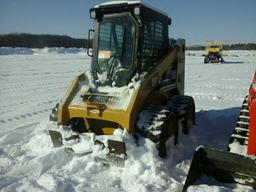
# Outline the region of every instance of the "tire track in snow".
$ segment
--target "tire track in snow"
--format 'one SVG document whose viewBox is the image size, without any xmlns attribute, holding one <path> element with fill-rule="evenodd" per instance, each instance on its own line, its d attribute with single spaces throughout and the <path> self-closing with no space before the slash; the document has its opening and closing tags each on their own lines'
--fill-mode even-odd
<svg viewBox="0 0 256 192">
<path fill-rule="evenodd" d="M 198 88 L 202 89 L 206 88 L 213 89 L 230 90 L 230 91 L 237 90 L 247 90 L 249 89 L 245 87 L 241 87 L 226 85 L 221 85 L 224 83 L 221 83 L 217 84 L 199 84 L 193 85 L 194 88 Z"/>
<path fill-rule="evenodd" d="M 0 133 L 23 127 L 24 128 L 30 125 L 39 123 L 44 118 L 48 118 L 51 111 L 55 104 L 60 100 L 67 90 L 75 76 L 82 72 L 90 66 L 90 59 L 85 55 L 58 55 L 60 54 L 50 55 L 36 55 L 2 56 L 0 58 L 0 85 L 1 83 L 0 92 Z"/>
<path fill-rule="evenodd" d="M 13 83 L 12 84 L 11 86 L 5 87 L 0 88 L 0 94 L 9 94 L 10 92 L 17 91 L 20 89 L 24 91 L 25 90 L 32 90 L 41 88 L 42 89 L 54 87 L 59 87 L 59 85 L 65 85 L 67 85 L 63 87 L 67 87 L 68 82 L 70 82 L 69 79 L 63 79 L 59 80 L 52 82 L 48 80 L 46 82 L 40 81 L 42 80 L 38 81 L 31 82 L 31 81 L 17 84 Z"/>
<path fill-rule="evenodd" d="M 200 99 L 211 100 L 217 100 L 234 101 L 243 101 L 244 97 L 244 95 L 238 94 L 219 93 L 199 92 L 186 92 L 186 94 L 187 94 Z"/>
<path fill-rule="evenodd" d="M 2 106 L 0 104 L 0 114 L 2 114 L 2 115 L 9 112 L 13 111 L 14 110 L 9 108 L 15 106 L 15 108 L 20 108 L 33 102 L 37 106 L 41 106 L 46 104 L 55 105 L 59 100 L 59 98 L 54 97 L 54 98 L 50 100 L 38 102 L 38 100 L 40 101 L 40 99 L 36 98 L 38 99 L 27 100 L 25 100 L 19 103 L 15 103 L 9 104 Z"/>
<path fill-rule="evenodd" d="M 26 98 L 33 98 L 38 96 L 36 95 L 49 95 L 46 93 L 51 93 L 53 95 L 55 93 L 59 96 L 58 92 L 59 93 L 62 93 L 66 91 L 68 87 L 66 86 L 55 86 L 53 87 L 48 87 L 44 89 L 38 88 L 34 90 L 28 91 L 17 92 L 17 94 L 9 94 L 11 95 L 5 94 L 1 94 L 0 105 L 3 103 L 11 103 L 16 100 L 26 100 Z"/>
<path fill-rule="evenodd" d="M 37 111 L 33 110 L 35 111 L 23 112 L 24 113 L 20 112 L 18 114 L 14 114 L 10 113 L 9 116 L 4 117 L 0 117 L 0 122 L 1 132 L 16 129 L 22 127 L 26 127 L 27 125 L 34 124 L 38 124 L 41 120 L 43 118 L 49 115 L 51 110 L 47 107 L 40 109 Z"/>
</svg>

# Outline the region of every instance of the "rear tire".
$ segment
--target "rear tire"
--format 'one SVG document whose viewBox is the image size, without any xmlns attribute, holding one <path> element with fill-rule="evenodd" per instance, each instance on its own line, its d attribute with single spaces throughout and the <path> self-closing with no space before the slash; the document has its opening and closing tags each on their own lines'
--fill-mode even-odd
<svg viewBox="0 0 256 192">
<path fill-rule="evenodd" d="M 159 153 L 158 152 L 159 157 L 164 158 L 167 156 L 167 152 L 166 145 L 165 141 L 160 141 L 158 145 L 158 149 Z"/>
<path fill-rule="evenodd" d="M 157 146 L 159 152 L 159 156 L 162 158 L 165 158 L 167 154 L 167 151 L 166 142 L 171 135 L 173 134 L 174 136 L 174 144 L 175 146 L 178 142 L 178 120 L 175 113 L 173 112 L 172 111 L 165 125 L 163 126 L 160 138 L 160 140 Z"/>
<path fill-rule="evenodd" d="M 195 124 L 195 105 L 194 100 L 192 97 L 188 96 L 182 96 L 176 95 L 178 96 L 173 96 L 168 104 L 170 107 L 174 107 L 175 109 L 176 114 L 178 118 L 178 119 L 182 120 L 183 129 L 182 130 L 184 134 L 188 134 L 189 133 L 189 129 L 188 128 Z"/>
<path fill-rule="evenodd" d="M 169 137 L 170 139 L 170 136 L 174 135 L 174 144 L 177 144 L 178 140 L 178 119 L 174 110 L 173 109 L 169 109 L 165 106 L 149 106 L 142 110 L 141 111 L 138 117 L 136 131 L 141 136 L 149 139 L 156 144 L 156 148 L 158 149 L 158 153 L 161 158 L 162 158 L 166 157 L 167 153 L 166 142 Z"/>
</svg>

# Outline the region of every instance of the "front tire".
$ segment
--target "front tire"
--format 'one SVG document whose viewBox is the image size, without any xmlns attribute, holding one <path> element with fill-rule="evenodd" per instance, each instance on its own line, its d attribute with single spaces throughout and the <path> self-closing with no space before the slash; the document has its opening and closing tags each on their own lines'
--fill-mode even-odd
<svg viewBox="0 0 256 192">
<path fill-rule="evenodd" d="M 166 142 L 168 139 L 173 133 L 174 137 L 174 144 L 175 146 L 178 142 L 178 120 L 175 113 L 173 112 L 171 112 L 169 117 L 162 129 L 162 130 L 159 142 L 157 145 L 158 151 L 159 151 L 159 155 L 161 158 L 165 158 L 167 155 L 167 151 Z"/>
</svg>

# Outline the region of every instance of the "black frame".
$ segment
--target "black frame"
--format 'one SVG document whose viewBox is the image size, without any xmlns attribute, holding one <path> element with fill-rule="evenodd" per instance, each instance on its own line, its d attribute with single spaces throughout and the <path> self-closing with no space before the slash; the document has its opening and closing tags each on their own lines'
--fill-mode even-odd
<svg viewBox="0 0 256 192">
<path fill-rule="evenodd" d="M 93 54 L 90 54 L 89 50 L 90 48 L 90 40 L 91 32 L 96 32 L 92 29 L 89 29 L 88 34 L 87 47 L 87 55 L 91 57 L 93 57 Z"/>
</svg>

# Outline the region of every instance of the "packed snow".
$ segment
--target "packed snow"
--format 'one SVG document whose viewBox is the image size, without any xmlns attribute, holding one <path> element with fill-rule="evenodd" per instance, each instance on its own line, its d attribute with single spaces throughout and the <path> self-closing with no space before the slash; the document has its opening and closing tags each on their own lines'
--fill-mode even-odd
<svg viewBox="0 0 256 192">
<path fill-rule="evenodd" d="M 84 106 L 84 102 L 83 97 L 80 96 L 82 95 L 86 95 L 84 94 L 89 92 L 87 91 L 91 89 L 90 88 L 94 89 L 94 92 L 101 93 L 107 93 L 107 96 L 112 97 L 106 104 L 107 108 L 112 109 L 127 110 L 127 108 L 135 90 L 138 90 L 140 85 L 140 81 L 135 79 L 139 79 L 140 78 L 136 75 L 133 79 L 132 77 L 130 84 L 119 87 L 109 86 L 110 85 L 104 86 L 100 86 L 96 88 L 95 85 L 92 80 L 92 76 L 90 70 L 87 70 L 84 75 L 85 75 L 86 79 L 82 81 L 79 81 L 78 86 L 75 93 L 74 92 L 73 98 L 71 102 L 71 105 L 78 106 Z"/>
<path fill-rule="evenodd" d="M 179 143 L 174 146 L 172 137 L 168 142 L 168 154 L 166 159 L 159 158 L 155 145 L 147 139 L 140 139 L 136 145 L 132 136 L 120 130 L 118 134 L 126 142 L 127 158 L 124 168 L 105 165 L 95 159 L 101 152 L 98 146 L 94 147 L 92 153 L 82 157 L 72 156 L 64 151 L 63 148 L 53 148 L 48 132 L 50 128 L 56 127 L 56 125 L 48 121 L 49 112 L 64 95 L 75 76 L 90 68 L 90 58 L 86 55 L 84 50 L 68 52 L 63 47 L 61 52 L 56 48 L 53 52 L 49 48 L 32 50 L 31 54 L 28 48 L 23 51 L 12 50 L 8 52 L 9 48 L 0 48 L 0 55 L 0 143 L 0 191 L 59 191 L 63 192 L 76 191 L 99 192 L 104 191 L 160 191 L 181 191 L 190 165 L 194 149 L 200 145 L 226 150 L 227 145 L 238 115 L 244 97 L 247 93 L 256 65 L 256 51 L 224 51 L 224 58 L 226 62 L 222 64 L 203 64 L 203 51 L 186 51 L 186 74 L 185 93 L 194 97 L 196 106 L 196 125 L 191 128 L 189 135 L 179 134 Z M 234 184 L 224 184 L 208 178 L 202 178 L 201 185 L 190 186 L 189 191 L 255 191 L 250 187 Z"/>
</svg>

